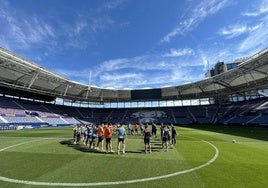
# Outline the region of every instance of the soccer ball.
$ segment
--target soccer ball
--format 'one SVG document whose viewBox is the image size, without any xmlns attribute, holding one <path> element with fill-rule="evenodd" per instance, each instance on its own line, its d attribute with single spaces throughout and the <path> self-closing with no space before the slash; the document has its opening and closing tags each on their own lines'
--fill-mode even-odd
<svg viewBox="0 0 268 188">
<path fill-rule="evenodd" d="M 236 143 L 236 140 L 234 139 L 231 141 L 234 143 Z"/>
</svg>

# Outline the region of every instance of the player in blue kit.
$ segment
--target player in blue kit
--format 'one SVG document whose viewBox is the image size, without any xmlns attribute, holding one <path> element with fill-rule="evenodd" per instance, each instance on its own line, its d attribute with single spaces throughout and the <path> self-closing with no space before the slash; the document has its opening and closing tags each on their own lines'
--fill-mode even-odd
<svg viewBox="0 0 268 188">
<path fill-rule="evenodd" d="M 118 154 L 120 154 L 120 147 L 122 142 L 122 151 L 124 155 L 125 153 L 125 147 L 126 135 L 127 137 L 125 129 L 123 125 L 119 125 L 117 130 L 118 136 L 117 151 Z"/>
</svg>

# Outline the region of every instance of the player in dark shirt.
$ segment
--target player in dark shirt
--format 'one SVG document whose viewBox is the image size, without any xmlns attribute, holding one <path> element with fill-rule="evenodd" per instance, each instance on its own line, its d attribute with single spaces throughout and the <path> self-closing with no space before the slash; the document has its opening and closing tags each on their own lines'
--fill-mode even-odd
<svg viewBox="0 0 268 188">
<path fill-rule="evenodd" d="M 150 144 L 151 133 L 148 127 L 148 125 L 146 125 L 145 128 L 144 132 L 143 130 L 144 136 L 144 141 L 145 149 L 145 153 L 147 153 L 147 149 L 149 149 L 149 153 L 151 153 L 151 142 Z"/>
<path fill-rule="evenodd" d="M 177 132 L 173 124 L 171 124 L 171 135 L 172 145 L 175 146 L 176 144 L 176 140 Z"/>
<path fill-rule="evenodd" d="M 170 138 L 170 131 L 168 126 L 166 125 L 165 125 L 162 131 L 162 142 L 163 146 L 162 146 L 164 151 L 167 151 L 168 149 Z"/>
</svg>

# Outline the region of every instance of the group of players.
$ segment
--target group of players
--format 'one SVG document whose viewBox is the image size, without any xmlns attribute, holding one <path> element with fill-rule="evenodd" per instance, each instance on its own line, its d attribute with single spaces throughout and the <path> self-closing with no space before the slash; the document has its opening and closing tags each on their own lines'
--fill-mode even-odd
<svg viewBox="0 0 268 188">
<path fill-rule="evenodd" d="M 123 155 L 126 152 L 125 147 L 126 149 L 127 132 L 124 125 L 120 124 L 111 125 L 113 124 L 102 124 L 96 125 L 92 124 L 86 125 L 78 125 L 73 128 L 73 138 L 74 144 L 79 144 L 81 140 L 83 143 L 91 149 L 95 150 L 99 152 L 113 153 L 112 143 L 112 139 L 113 135 L 117 135 L 117 152 L 119 155 L 122 151 Z M 151 140 L 152 136 L 157 137 L 157 125 L 153 123 L 150 129 L 148 124 L 144 126 L 136 124 L 135 123 L 133 127 L 130 123 L 127 127 L 128 129 L 128 134 L 139 134 L 139 132 L 143 136 L 144 140 L 144 153 L 152 153 Z M 177 131 L 173 125 L 164 125 L 163 123 L 160 127 L 160 132 L 162 148 L 162 151 L 167 151 L 169 147 L 176 146 L 176 141 Z M 104 148 L 104 139 L 106 144 L 105 151 Z"/>
</svg>

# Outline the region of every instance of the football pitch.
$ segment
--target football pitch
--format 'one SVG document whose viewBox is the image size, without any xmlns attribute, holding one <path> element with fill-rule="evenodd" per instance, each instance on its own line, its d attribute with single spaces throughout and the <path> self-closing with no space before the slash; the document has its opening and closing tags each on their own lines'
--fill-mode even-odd
<svg viewBox="0 0 268 188">
<path fill-rule="evenodd" d="M 194 126 L 192 127 L 176 127 L 178 133 L 176 146 L 164 152 L 161 148 L 160 136 L 151 139 L 152 145 L 152 153 L 146 155 L 144 151 L 143 136 L 139 135 L 129 135 L 126 144 L 126 154 L 117 155 L 117 153 L 102 153 L 91 150 L 81 142 L 77 145 L 73 145 L 73 136 L 72 127 L 32 129 L 30 130 L 8 131 L 0 131 L 0 188 L 69 187 L 87 187 L 134 188 L 138 187 L 151 188 L 161 188 L 166 187 L 171 188 L 188 187 L 186 188 L 205 187 L 213 188 L 218 187 L 243 187 L 262 188 L 268 186 L 268 128 L 258 127 L 203 126 Z M 116 152 L 117 138 L 115 134 L 112 139 L 113 148 Z"/>
</svg>

